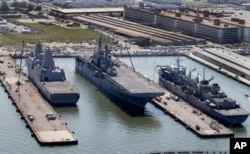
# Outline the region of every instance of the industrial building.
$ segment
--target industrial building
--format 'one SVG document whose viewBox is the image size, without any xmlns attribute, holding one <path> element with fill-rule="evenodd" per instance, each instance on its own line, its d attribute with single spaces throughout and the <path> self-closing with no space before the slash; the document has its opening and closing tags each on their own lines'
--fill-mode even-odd
<svg viewBox="0 0 250 154">
<path fill-rule="evenodd" d="M 244 20 L 233 18 L 231 20 L 227 20 L 222 18 L 219 18 L 209 15 L 209 12 L 204 11 L 203 13 L 195 13 L 190 11 L 186 11 L 181 9 L 178 11 L 172 11 L 152 10 L 130 7 L 125 7 L 123 15 L 124 19 L 145 23 L 152 24 L 152 26 L 163 29 L 180 31 L 184 33 L 199 37 L 204 38 L 211 41 L 219 43 L 232 43 L 245 41 L 250 43 L 250 28 Z"/>
<path fill-rule="evenodd" d="M 67 19 L 75 16 L 83 15 L 96 14 L 100 14 L 114 16 L 122 16 L 123 12 L 123 7 L 115 7 L 111 8 L 81 8 L 63 9 L 52 9 L 50 13 L 52 15 L 58 17 Z"/>
<path fill-rule="evenodd" d="M 182 4 L 182 0 L 144 0 L 144 2 L 148 2 L 160 4 L 170 4 L 181 5 Z"/>
</svg>

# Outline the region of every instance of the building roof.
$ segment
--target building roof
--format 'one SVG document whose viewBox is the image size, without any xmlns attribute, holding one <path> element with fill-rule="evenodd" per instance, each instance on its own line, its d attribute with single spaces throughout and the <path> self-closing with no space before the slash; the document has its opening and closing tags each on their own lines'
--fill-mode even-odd
<svg viewBox="0 0 250 154">
<path fill-rule="evenodd" d="M 195 17 L 196 18 L 199 18 L 203 20 L 199 23 L 215 27 L 219 27 L 223 28 L 225 27 L 232 28 L 239 27 L 239 24 L 232 23 L 228 21 L 229 22 L 224 22 L 226 21 L 221 18 L 209 17 L 203 17 L 203 14 L 199 13 L 200 14 L 196 14 L 194 13 L 189 11 L 189 13 L 183 13 L 175 11 L 163 11 L 159 14 L 161 15 L 171 17 L 173 18 L 182 20 L 187 21 L 194 22 Z M 216 19 L 220 20 L 220 24 L 219 25 L 215 25 L 214 22 L 215 18 Z M 176 16 L 176 13 L 181 13 L 181 16 L 179 17 Z"/>
<path fill-rule="evenodd" d="M 32 10 L 28 12 L 28 14 L 36 16 L 40 16 L 41 14 L 41 12 Z"/>
<path fill-rule="evenodd" d="M 65 14 L 76 13 L 95 13 L 110 12 L 123 12 L 124 8 L 123 10 L 123 7 L 115 7 L 113 8 L 80 8 L 64 9 L 54 9 L 51 11 L 55 11 L 60 12 Z"/>
</svg>

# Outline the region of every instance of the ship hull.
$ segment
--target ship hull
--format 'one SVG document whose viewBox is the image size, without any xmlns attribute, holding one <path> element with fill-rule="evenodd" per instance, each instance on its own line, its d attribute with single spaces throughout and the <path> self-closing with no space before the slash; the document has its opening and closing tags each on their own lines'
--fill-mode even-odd
<svg viewBox="0 0 250 154">
<path fill-rule="evenodd" d="M 81 60 L 78 58 L 76 58 L 75 70 L 79 75 L 83 77 L 89 81 L 97 87 L 104 93 L 111 97 L 118 99 L 123 103 L 130 103 L 127 105 L 132 105 L 135 107 L 142 109 L 144 109 L 146 104 L 151 100 L 152 100 L 153 97 L 149 96 L 151 95 L 145 96 L 145 94 L 132 94 L 120 87 L 118 84 L 114 83 L 114 81 L 105 74 L 100 74 L 98 77 L 96 74 L 97 68 L 96 70 L 95 66 L 87 61 Z"/>
<path fill-rule="evenodd" d="M 41 95 L 52 105 L 55 106 L 75 106 L 77 102 L 79 99 L 79 94 L 77 93 L 52 93 L 48 92 L 49 90 L 45 87 L 43 85 L 44 82 L 36 82 L 30 75 L 29 78 L 36 87 Z"/>
<path fill-rule="evenodd" d="M 217 110 L 210 107 L 203 102 L 199 100 L 199 99 L 192 95 L 190 95 L 186 93 L 177 85 L 175 85 L 171 82 L 166 80 L 162 77 L 160 75 L 159 80 L 159 84 L 166 88 L 168 90 L 176 95 L 187 102 L 188 103 L 200 110 L 206 114 L 210 116 L 216 120 L 226 125 L 238 125 L 242 123 L 248 118 L 248 114 L 238 115 L 224 115 Z M 233 113 L 233 110 L 232 111 Z"/>
<path fill-rule="evenodd" d="M 41 69 L 42 68 L 38 67 L 31 68 L 32 64 L 32 61 L 29 59 L 27 59 L 28 75 L 28 77 L 30 80 L 36 87 L 42 96 L 53 106 L 75 106 L 80 97 L 79 93 L 71 89 L 75 89 L 68 83 L 70 82 L 64 81 L 59 81 L 41 82 L 40 79 L 40 75 Z"/>
</svg>

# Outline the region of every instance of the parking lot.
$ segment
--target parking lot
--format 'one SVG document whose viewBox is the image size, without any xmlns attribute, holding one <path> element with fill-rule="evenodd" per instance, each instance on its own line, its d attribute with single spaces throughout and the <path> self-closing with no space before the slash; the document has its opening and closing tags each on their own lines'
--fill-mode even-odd
<svg viewBox="0 0 250 154">
<path fill-rule="evenodd" d="M 51 19 L 19 19 L 18 22 L 12 22 L 7 20 L 3 20 L 1 24 L 0 22 L 0 28 L 1 30 L 10 32 L 15 33 L 19 33 L 34 34 L 38 34 L 43 32 L 40 31 L 35 29 L 31 29 L 19 23 L 30 23 L 47 22 L 51 22 Z"/>
</svg>

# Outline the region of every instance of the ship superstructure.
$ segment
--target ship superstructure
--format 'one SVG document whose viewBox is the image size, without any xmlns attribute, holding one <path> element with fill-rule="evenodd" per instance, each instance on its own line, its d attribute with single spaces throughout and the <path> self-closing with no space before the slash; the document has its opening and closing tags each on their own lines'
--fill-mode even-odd
<svg viewBox="0 0 250 154">
<path fill-rule="evenodd" d="M 237 125 L 242 123 L 249 117 L 249 112 L 240 107 L 240 105 L 236 103 L 236 101 L 228 97 L 225 93 L 221 91 L 219 84 L 217 83 L 210 84 L 210 82 L 214 77 L 207 80 L 203 76 L 203 80 L 199 81 L 199 78 L 197 77 L 193 79 L 191 78 L 191 74 L 195 69 L 186 74 L 186 68 L 180 65 L 180 61 L 178 57 L 176 65 L 157 66 L 159 77 L 159 83 L 168 90 L 189 103 L 190 104 L 199 109 L 203 112 L 224 124 L 231 125 Z"/>
<path fill-rule="evenodd" d="M 90 81 L 106 94 L 112 97 L 119 98 L 122 102 L 132 104 L 132 105 L 140 108 L 144 108 L 147 102 L 151 101 L 155 97 L 160 96 L 164 94 L 164 89 L 149 79 L 144 76 L 140 73 L 133 70 L 133 69 L 117 59 L 114 60 L 111 55 L 110 50 L 106 44 L 103 48 L 100 39 L 98 47 L 94 52 L 95 53 L 85 51 L 83 55 L 76 58 L 76 65 L 75 71 L 79 74 Z"/>
<path fill-rule="evenodd" d="M 50 104 L 57 106 L 74 105 L 76 104 L 78 100 L 80 95 L 77 89 L 66 80 L 66 78 L 64 70 L 58 67 L 56 67 L 53 59 L 51 51 L 49 49 L 44 52 L 43 51 L 41 43 L 39 42 L 36 46 L 35 52 L 30 53 L 32 55 L 27 58 L 26 62 L 28 70 L 28 76 L 29 78 L 34 84 L 38 89 L 41 94 L 48 100 Z"/>
</svg>

